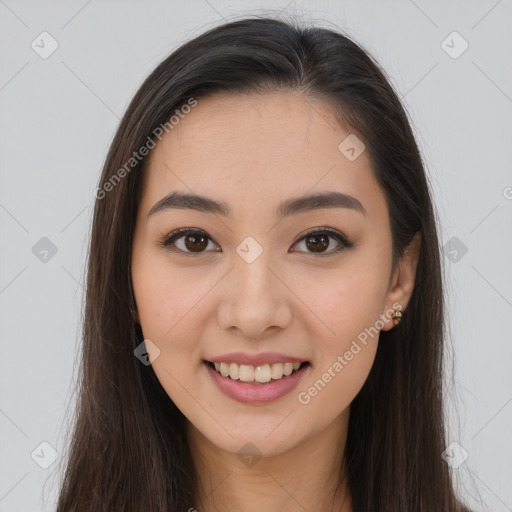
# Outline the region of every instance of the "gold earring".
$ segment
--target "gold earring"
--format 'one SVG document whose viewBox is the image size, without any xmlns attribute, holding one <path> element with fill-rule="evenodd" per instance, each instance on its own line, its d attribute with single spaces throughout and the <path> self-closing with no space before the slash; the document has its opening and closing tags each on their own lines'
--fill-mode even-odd
<svg viewBox="0 0 512 512">
<path fill-rule="evenodd" d="M 393 319 L 393 325 L 396 326 L 399 324 L 402 318 L 402 312 L 398 310 L 394 312 L 392 317 Z"/>
</svg>

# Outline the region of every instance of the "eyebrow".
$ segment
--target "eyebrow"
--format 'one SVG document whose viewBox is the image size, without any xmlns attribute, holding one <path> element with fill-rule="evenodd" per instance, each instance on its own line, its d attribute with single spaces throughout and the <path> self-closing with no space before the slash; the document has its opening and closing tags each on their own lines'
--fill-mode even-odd
<svg viewBox="0 0 512 512">
<path fill-rule="evenodd" d="M 276 216 L 280 219 L 295 214 L 319 209 L 336 208 L 344 208 L 358 211 L 367 217 L 367 212 L 359 200 L 352 196 L 343 193 L 330 191 L 332 192 L 319 193 L 290 199 L 285 201 L 279 205 L 275 212 Z M 171 209 L 190 209 L 202 212 L 219 214 L 232 219 L 232 210 L 226 202 L 216 200 L 203 196 L 192 194 L 177 192 L 170 193 L 157 202 L 149 211 L 148 217 L 157 213 Z"/>
</svg>

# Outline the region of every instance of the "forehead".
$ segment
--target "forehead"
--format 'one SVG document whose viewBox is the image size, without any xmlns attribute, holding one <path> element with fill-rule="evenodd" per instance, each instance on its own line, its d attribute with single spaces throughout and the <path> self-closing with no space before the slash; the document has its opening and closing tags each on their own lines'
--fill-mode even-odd
<svg viewBox="0 0 512 512">
<path fill-rule="evenodd" d="M 355 159 L 349 159 L 339 147 L 351 134 L 350 129 L 342 128 L 336 120 L 328 103 L 292 91 L 254 95 L 214 95 L 197 100 L 197 105 L 187 114 L 182 114 L 179 121 L 162 139 L 150 153 L 146 172 L 142 206 L 147 210 L 164 195 L 172 190 L 190 193 L 199 193 L 224 200 L 233 205 L 233 209 L 279 202 L 286 197 L 303 195 L 313 191 L 335 190 L 358 197 L 362 201 L 370 202 L 381 199 L 380 208 L 384 204 L 382 194 L 375 180 L 366 150 Z"/>
</svg>

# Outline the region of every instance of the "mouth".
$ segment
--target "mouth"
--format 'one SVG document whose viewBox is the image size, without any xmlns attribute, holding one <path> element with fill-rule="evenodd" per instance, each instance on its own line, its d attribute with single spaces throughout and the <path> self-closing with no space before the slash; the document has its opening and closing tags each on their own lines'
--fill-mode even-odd
<svg viewBox="0 0 512 512">
<path fill-rule="evenodd" d="M 255 366 L 233 362 L 215 362 L 203 360 L 203 366 L 218 389 L 229 398 L 242 403 L 251 405 L 266 404 L 277 400 L 290 394 L 292 390 L 296 388 L 301 380 L 311 369 L 310 361 L 296 362 L 270 363 L 260 364 Z"/>
<path fill-rule="evenodd" d="M 222 376 L 238 382 L 256 385 L 265 385 L 272 382 L 284 379 L 298 372 L 311 364 L 307 361 L 301 362 L 269 363 L 255 366 L 246 364 L 204 361 L 209 366 Z"/>
</svg>

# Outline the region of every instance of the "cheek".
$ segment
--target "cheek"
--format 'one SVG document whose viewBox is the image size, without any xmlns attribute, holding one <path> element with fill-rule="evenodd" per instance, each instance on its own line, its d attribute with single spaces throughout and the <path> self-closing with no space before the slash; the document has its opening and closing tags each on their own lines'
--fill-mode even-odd
<svg viewBox="0 0 512 512">
<path fill-rule="evenodd" d="M 175 334 L 185 323 L 189 332 L 199 325 L 189 321 L 195 310 L 200 309 L 202 301 L 214 286 L 216 281 L 215 277 L 198 267 L 193 268 L 177 267 L 173 268 L 164 258 L 154 258 L 145 260 L 147 264 L 139 266 L 133 274 L 133 285 L 141 324 L 145 336 L 149 338 L 153 337 L 165 345 L 177 338 Z"/>
<path fill-rule="evenodd" d="M 161 384 L 169 396 L 182 411 L 189 411 L 191 407 L 190 394 L 196 384 L 196 376 L 201 364 L 200 346 L 195 340 L 200 339 L 200 334 L 204 327 L 204 320 L 201 314 L 205 296 L 215 283 L 211 278 L 198 279 L 196 269 L 194 278 L 191 269 L 175 269 L 171 270 L 154 258 L 152 264 L 140 267 L 132 274 L 134 291 L 144 338 L 152 341 L 159 349 L 158 355 L 152 362 L 152 368 Z"/>
<path fill-rule="evenodd" d="M 316 344 L 317 362 L 310 376 L 302 384 L 297 397 L 300 404 L 304 405 L 309 414 L 316 417 L 319 424 L 327 424 L 348 408 L 364 384 L 373 364 L 378 345 L 380 330 L 374 326 L 379 317 L 381 301 L 358 288 L 354 288 L 352 293 L 332 293 L 329 305 L 324 304 L 324 321 L 333 332 L 328 331 L 324 328 L 317 329 L 314 339 Z"/>
<path fill-rule="evenodd" d="M 306 303 L 311 312 L 308 316 L 310 320 L 308 328 L 313 334 L 319 363 L 310 377 L 301 388 L 303 395 L 299 397 L 299 402 L 305 405 L 310 403 L 315 409 L 315 413 L 326 420 L 333 417 L 348 406 L 362 387 L 371 369 L 377 349 L 380 330 L 382 326 L 380 319 L 385 303 L 388 274 L 387 262 L 385 258 L 379 261 L 371 257 L 371 263 L 362 254 L 339 268 L 336 272 L 322 278 L 302 280 L 301 288 L 298 293 L 307 298 Z"/>
<path fill-rule="evenodd" d="M 387 289 L 388 269 L 386 259 L 369 258 L 362 254 L 356 254 L 345 261 L 336 269 L 332 269 L 328 272 L 302 273 L 299 278 L 295 278 L 294 288 L 310 310 L 310 327 L 317 335 L 319 340 L 323 340 L 324 348 L 329 352 L 336 350 L 342 350 L 354 338 L 366 329 L 374 326 L 384 308 Z"/>
</svg>

